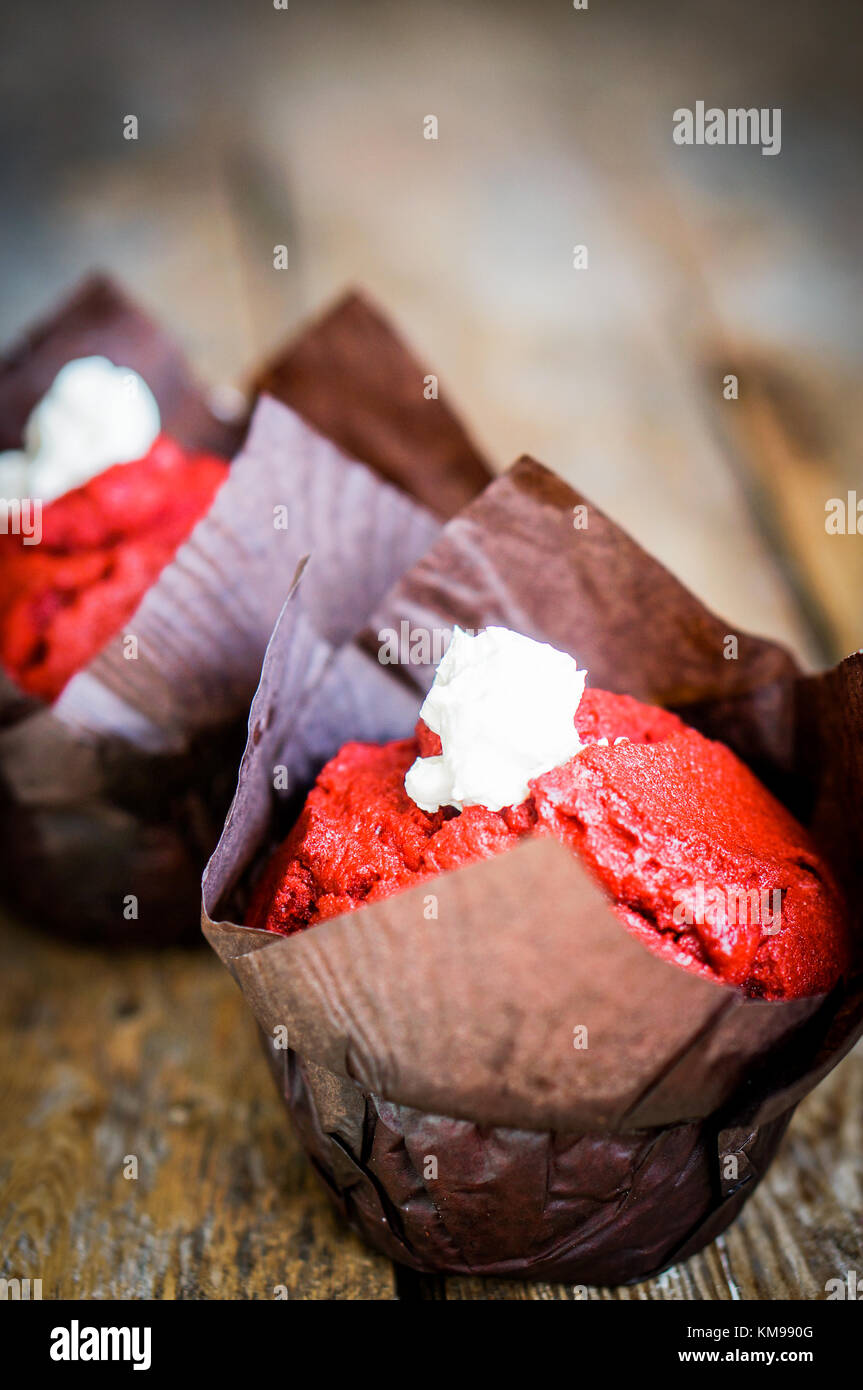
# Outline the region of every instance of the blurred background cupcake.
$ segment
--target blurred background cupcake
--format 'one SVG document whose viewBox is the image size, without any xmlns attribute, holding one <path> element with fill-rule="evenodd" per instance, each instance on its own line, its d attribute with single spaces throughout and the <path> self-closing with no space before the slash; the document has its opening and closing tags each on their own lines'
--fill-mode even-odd
<svg viewBox="0 0 863 1390">
<path fill-rule="evenodd" d="M 856 57 L 860 7 L 838 0 L 825 10 L 800 0 L 788 5 L 636 3 L 575 9 L 569 1 L 397 3 L 238 6 L 226 0 L 180 7 L 156 0 L 143 13 L 92 0 L 74 13 L 59 3 L 9 17 L 3 52 L 7 166 L 0 248 L 7 336 L 96 263 L 120 275 L 179 336 L 201 378 L 230 389 L 269 345 L 350 282 L 364 285 L 410 332 L 457 394 L 487 453 L 503 466 L 528 449 L 595 499 L 727 618 L 789 642 L 814 661 L 841 657 L 861 640 L 853 595 L 863 584 L 863 550 L 849 539 L 824 536 L 824 501 L 854 488 L 861 397 L 859 144 L 861 107 Z M 782 109 L 781 149 L 774 157 L 753 146 L 679 146 L 672 140 L 674 110 L 713 107 Z M 739 400 L 723 399 L 725 375 L 739 376 Z M 587 247 L 588 272 L 574 270 L 574 247 Z M 274 247 L 285 247 L 288 269 L 274 269 Z"/>
</svg>

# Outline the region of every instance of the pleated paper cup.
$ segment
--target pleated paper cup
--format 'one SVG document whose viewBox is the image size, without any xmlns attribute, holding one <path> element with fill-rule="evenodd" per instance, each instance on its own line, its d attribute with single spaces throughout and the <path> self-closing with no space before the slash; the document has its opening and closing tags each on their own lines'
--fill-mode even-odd
<svg viewBox="0 0 863 1390">
<path fill-rule="evenodd" d="M 728 1225 L 765 1172 L 796 1105 L 863 1032 L 863 981 L 856 975 L 827 997 L 768 1003 L 688 972 L 651 954 L 627 932 L 576 857 L 553 839 L 527 839 L 513 849 L 288 937 L 242 926 L 250 886 L 291 824 L 321 764 L 350 739 L 377 741 L 410 735 L 433 670 L 415 655 L 455 622 L 472 629 L 498 622 L 571 652 L 597 685 L 671 707 L 704 732 L 727 742 L 814 830 L 847 890 L 860 942 L 859 882 L 863 777 L 863 659 L 859 654 L 823 676 L 805 677 L 782 648 L 739 632 L 737 661 L 723 657 L 728 628 L 599 511 L 541 465 L 524 459 L 448 523 L 424 557 L 384 595 L 359 639 L 339 646 L 321 632 L 303 578 L 280 617 L 267 652 L 233 804 L 203 883 L 203 931 L 245 994 L 260 1027 L 276 1081 L 317 1171 L 345 1217 L 379 1249 L 416 1270 L 550 1278 L 608 1284 L 639 1280 L 694 1252 Z M 396 642 L 404 659 L 393 667 L 377 659 Z"/>
<path fill-rule="evenodd" d="M 5 902 L 24 916 L 70 935 L 119 944 L 198 939 L 200 874 L 224 821 L 267 641 L 301 563 L 313 553 L 303 588 L 319 632 L 341 644 L 363 625 L 387 588 L 437 537 L 440 522 L 415 497 L 431 491 L 466 459 L 483 480 L 490 474 L 443 399 L 423 402 L 423 371 L 372 307 L 352 295 L 308 331 L 312 354 L 302 335 L 267 369 L 281 374 L 274 386 L 296 409 L 264 396 L 213 506 L 148 592 L 123 630 L 70 682 L 51 706 L 26 695 L 8 676 L 0 677 L 0 874 Z M 141 373 L 158 399 L 165 429 L 189 447 L 232 453 L 242 427 L 217 420 L 170 340 L 109 281 L 89 280 L 53 318 L 32 331 L 0 364 L 0 427 L 5 445 L 18 447 L 28 413 L 68 359 L 98 352 Z M 406 400 L 413 388 L 427 409 L 424 439 L 414 451 L 412 476 L 404 464 Z M 387 362 L 388 382 L 401 384 L 391 405 L 383 388 L 366 400 L 363 386 L 375 351 Z M 332 341 L 332 358 L 319 359 L 318 347 Z M 348 436 L 356 459 L 339 446 Z"/>
</svg>

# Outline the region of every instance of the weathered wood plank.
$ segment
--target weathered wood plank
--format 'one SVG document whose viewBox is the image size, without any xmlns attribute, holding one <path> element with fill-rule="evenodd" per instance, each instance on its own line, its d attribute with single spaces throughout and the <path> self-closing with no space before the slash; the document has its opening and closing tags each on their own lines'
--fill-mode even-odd
<svg viewBox="0 0 863 1390">
<path fill-rule="evenodd" d="M 207 381 L 234 382 L 304 314 L 352 281 L 376 292 L 452 389 L 492 455 L 505 461 L 527 447 L 592 495 L 731 621 L 785 640 L 813 660 L 859 645 L 860 537 L 822 537 L 824 500 L 858 484 L 861 381 L 858 156 L 839 112 L 859 85 L 857 46 L 846 38 L 846 17 L 799 7 L 793 24 L 776 25 L 736 0 L 724 24 L 705 31 L 649 8 L 502 7 L 492 25 L 481 7 L 447 5 L 431 27 L 424 6 L 370 23 L 365 7 L 225 13 L 197 30 L 191 68 L 184 14 L 165 8 L 150 42 L 128 46 L 110 25 L 81 26 L 73 7 L 54 18 L 54 46 L 67 70 L 87 72 L 88 99 L 69 123 L 66 83 L 49 80 L 22 92 L 7 199 L 7 331 L 12 332 L 93 263 L 116 270 L 176 329 Z M 3 1274 L 43 1277 L 46 1296 L 270 1297 L 279 1282 L 295 1297 L 571 1298 L 566 1287 L 397 1276 L 337 1223 L 287 1130 L 242 1002 L 218 964 L 203 954 L 110 958 L 74 951 L 13 928 L 3 931 L 0 1086 Z M 863 1266 L 863 1059 L 859 1050 L 803 1105 L 764 1187 L 724 1238 L 684 1267 L 632 1290 L 590 1291 L 591 1299 L 820 1297 L 827 1278 Z M 681 72 L 686 93 L 774 92 L 790 114 L 781 161 L 751 151 L 678 151 L 669 132 Z M 20 72 L 40 69 L 46 49 L 39 25 L 19 25 L 10 59 Z M 114 75 L 118 64 L 143 128 L 140 143 L 121 140 Z M 721 403 L 719 381 L 740 362 L 741 401 Z M 813 131 L 812 72 L 830 93 Z M 274 243 L 290 245 L 290 269 L 282 278 L 271 267 Z M 795 428 L 794 402 L 819 422 L 814 437 Z M 440 141 L 421 139 L 426 107 L 440 117 Z M 572 243 L 589 244 L 590 271 L 572 270 Z M 137 1183 L 119 1175 L 125 1153 L 141 1160 Z M 225 91 L 236 53 L 249 65 Z"/>
<path fill-rule="evenodd" d="M 460 1278 L 440 1280 L 393 1272 L 386 1261 L 364 1247 L 334 1215 L 287 1127 L 242 1000 L 218 963 L 202 952 L 105 956 L 66 947 L 9 925 L 0 934 L 4 987 L 0 1010 L 0 1151 L 3 1157 L 0 1232 L 3 1277 L 42 1278 L 45 1297 L 116 1298 L 271 1298 L 278 1284 L 293 1298 L 390 1299 L 398 1294 L 409 1299 L 573 1299 L 576 1292 L 565 1286 Z M 823 1297 L 826 1280 L 863 1265 L 863 1049 L 858 1048 L 801 1108 L 769 1177 L 732 1229 L 704 1253 L 659 1278 L 629 1289 L 589 1290 L 590 1299 L 730 1299 Z M 139 1158 L 137 1182 L 121 1175 L 127 1154 Z"/>
<path fill-rule="evenodd" d="M 857 530 L 857 514 L 847 506 L 848 492 L 863 502 L 863 489 L 849 488 L 830 457 L 831 421 L 823 415 L 818 398 L 798 372 L 775 359 L 767 361 L 730 351 L 725 354 L 725 368 L 738 376 L 740 397 L 716 412 L 729 443 L 729 454 L 747 488 L 756 518 L 777 554 L 783 557 L 788 577 L 829 662 L 840 659 L 863 644 L 863 544 Z M 828 503 L 837 498 L 844 509 L 838 518 L 840 529 L 827 531 Z"/>
<path fill-rule="evenodd" d="M 0 1236 L 3 1277 L 42 1278 L 44 1297 L 271 1299 L 280 1284 L 291 1298 L 390 1299 L 396 1295 L 391 1265 L 365 1247 L 337 1220 L 287 1125 L 260 1051 L 250 1014 L 222 966 L 205 951 L 111 955 L 75 950 L 7 924 L 0 933 L 3 987 L 0 1003 L 0 1151 L 3 1155 Z M 122 1176 L 129 1154 L 138 1158 L 138 1180 Z"/>
</svg>

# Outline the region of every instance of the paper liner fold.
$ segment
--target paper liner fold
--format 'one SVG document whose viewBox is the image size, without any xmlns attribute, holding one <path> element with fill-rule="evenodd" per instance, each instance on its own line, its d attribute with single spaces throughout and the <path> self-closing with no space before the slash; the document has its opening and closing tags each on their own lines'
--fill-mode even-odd
<svg viewBox="0 0 863 1390">
<path fill-rule="evenodd" d="M 274 356 L 254 380 L 255 393 L 267 393 L 289 405 L 321 433 L 332 439 L 348 454 L 369 464 L 382 476 L 417 499 L 433 513 L 447 518 L 469 502 L 487 483 L 493 474 L 445 400 L 428 381 L 429 371 L 415 359 L 378 309 L 365 297 L 351 292 L 301 334 L 294 344 Z"/>
<path fill-rule="evenodd" d="M 0 812 L 7 893 L 18 906 L 69 931 L 120 939 L 162 940 L 190 933 L 196 923 L 201 866 L 217 839 L 245 735 L 246 714 L 267 641 L 299 562 L 312 551 L 328 558 L 327 567 L 311 560 L 305 590 L 318 625 L 338 641 L 436 534 L 437 524 L 409 500 L 312 432 L 284 406 L 264 400 L 255 414 L 248 441 L 211 509 L 154 585 L 127 626 L 84 671 L 73 677 L 55 705 L 0 731 Z M 138 658 L 126 660 L 123 638 L 132 633 L 138 640 Z M 136 896 L 138 916 L 128 923 L 122 911 L 128 895 Z M 288 530 L 274 527 L 274 506 L 288 508 Z M 370 544 L 371 527 L 386 545 Z"/>
<path fill-rule="evenodd" d="M 437 543 L 397 584 L 375 611 L 363 644 L 376 651 L 383 629 L 397 633 L 405 674 L 425 692 L 434 677 L 434 663 L 411 658 L 411 632 L 437 632 L 455 622 L 470 629 L 496 622 L 573 653 L 589 673 L 590 684 L 671 708 L 710 736 L 721 739 L 773 780 L 784 775 L 793 757 L 791 693 L 800 671 L 791 655 L 780 645 L 730 628 L 586 498 L 537 461 L 524 457 L 445 527 Z M 724 654 L 729 635 L 737 640 L 737 656 L 729 661 Z"/>
<path fill-rule="evenodd" d="M 384 666 L 376 658 L 384 627 L 420 631 L 503 622 L 573 652 L 596 684 L 673 706 L 712 735 L 720 734 L 827 829 L 846 815 L 845 850 L 860 849 L 863 657 L 821 677 L 803 677 L 781 647 L 740 633 L 735 663 L 723 657 L 727 628 L 591 504 L 587 532 L 571 527 L 572 490 L 539 465 L 524 459 L 446 527 L 434 545 L 377 605 L 360 649 L 337 652 L 316 691 L 295 699 L 290 686 L 294 632 L 305 624 L 303 581 L 272 637 L 258 698 L 267 709 L 267 740 L 247 745 L 231 816 L 203 885 L 204 931 L 244 991 L 267 1040 L 281 1087 L 318 1168 L 349 1218 L 387 1252 L 415 1267 L 614 1281 L 642 1278 L 714 1236 L 731 1219 L 763 1173 L 796 1103 L 863 1031 L 863 991 L 859 978 L 830 997 L 779 1003 L 754 1000 L 657 959 L 626 932 L 576 858 L 554 840 L 537 839 L 286 939 L 240 926 L 247 884 L 290 822 L 271 790 L 272 763 L 283 763 L 305 790 L 316 769 L 308 747 L 317 744 L 319 765 L 368 720 L 380 738 L 401 735 L 417 712 L 430 671 L 419 665 Z M 340 659 L 353 661 L 350 717 L 342 724 L 326 707 L 337 693 Z M 381 694 L 388 685 L 406 705 L 386 712 Z M 839 680 L 847 698 L 838 714 L 829 693 Z M 578 1027 L 587 1027 L 587 1049 L 573 1046 Z M 425 1178 L 426 1156 L 437 1159 L 436 1176 Z M 285 1029 L 290 1055 L 274 1045 Z M 859 932 L 859 898 L 850 904 Z"/>
<path fill-rule="evenodd" d="M 213 414 L 200 387 L 196 384 L 178 346 L 106 275 L 92 275 L 82 282 L 57 310 L 34 326 L 0 357 L 0 449 L 20 449 L 24 426 L 32 409 L 49 389 L 58 371 L 71 359 L 93 355 L 107 356 L 115 365 L 134 369 L 147 383 L 159 404 L 163 429 L 189 448 L 210 450 L 229 458 L 239 443 L 244 422 L 225 422 Z"/>
<path fill-rule="evenodd" d="M 372 1092 L 416 1108 L 474 1120 L 480 1124 L 575 1130 L 638 1128 L 703 1117 L 727 1100 L 750 1074 L 752 1064 L 815 1011 L 818 1000 L 778 1006 L 754 1001 L 652 957 L 625 931 L 575 858 L 555 842 L 533 839 L 503 857 L 474 865 L 309 931 L 232 959 L 232 969 L 266 1034 L 282 1026 L 300 1055 Z M 215 946 L 238 929 L 207 924 L 207 936 Z M 437 895 L 438 920 L 423 918 L 427 892 Z M 588 1046 L 582 1051 L 573 1046 L 576 1028 L 587 1028 Z"/>
<path fill-rule="evenodd" d="M 57 705 L 64 719 L 91 728 L 96 704 L 90 688 L 93 681 L 161 729 L 166 746 L 184 746 L 197 731 L 219 724 L 248 706 L 260 673 L 262 657 L 297 566 L 309 556 L 303 594 L 315 628 L 334 645 L 345 642 L 389 585 L 438 534 L 438 524 L 408 498 L 382 482 L 368 468 L 347 458 L 285 406 L 265 397 L 256 408 L 246 441 L 210 511 L 144 599 L 128 628 L 139 638 L 138 660 L 126 660 L 122 634 L 110 642 L 82 675 L 72 679 Z"/>
<path fill-rule="evenodd" d="M 246 442 L 211 508 L 119 634 L 65 689 L 50 709 L 27 697 L 6 677 L 0 684 L 0 866 L 6 902 L 38 921 L 87 938 L 152 942 L 195 936 L 199 913 L 201 869 L 218 838 L 246 735 L 246 722 L 267 642 L 301 560 L 311 555 L 302 590 L 310 619 L 321 638 L 336 648 L 363 624 L 390 585 L 436 538 L 440 524 L 411 498 L 318 434 L 285 405 L 264 399 L 255 411 Z M 67 305 L 8 354 L 0 370 L 0 414 L 8 443 L 18 444 L 26 414 L 68 356 L 99 351 L 141 372 L 159 399 L 166 427 L 190 444 L 214 446 L 216 426 L 173 345 L 111 283 L 100 277 L 86 283 Z M 451 415 L 433 412 L 418 463 L 428 485 L 439 460 L 470 447 Z M 352 434 L 365 457 L 374 457 L 378 438 L 399 425 L 402 406 L 371 401 Z M 355 389 L 343 375 L 329 379 L 317 396 Z M 399 362 L 404 350 L 380 328 L 391 361 Z M 127 660 L 124 636 L 138 638 L 137 659 Z M 330 323 L 338 331 L 339 310 Z"/>
</svg>

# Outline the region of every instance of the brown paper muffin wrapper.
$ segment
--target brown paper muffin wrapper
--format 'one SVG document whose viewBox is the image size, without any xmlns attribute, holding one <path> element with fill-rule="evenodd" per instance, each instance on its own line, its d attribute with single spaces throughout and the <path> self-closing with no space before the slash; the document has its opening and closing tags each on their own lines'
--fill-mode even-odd
<svg viewBox="0 0 863 1390">
<path fill-rule="evenodd" d="M 177 344 L 150 319 L 115 282 L 105 275 L 89 276 L 56 311 L 33 327 L 0 357 L 0 449 L 20 449 L 25 423 L 32 410 L 49 389 L 58 371 L 71 359 L 94 355 L 106 356 L 117 366 L 128 367 L 141 374 L 159 404 L 163 429 L 188 449 L 210 450 L 229 459 L 241 440 L 242 422 L 223 422 L 210 409 L 203 391 L 194 380 Z"/>
<path fill-rule="evenodd" d="M 346 340 L 352 347 L 318 383 L 301 339 L 284 353 L 284 362 L 307 361 L 297 388 L 298 402 L 310 397 L 320 426 L 348 435 L 363 459 L 380 462 L 392 454 L 401 470 L 397 489 L 281 404 L 264 398 L 216 501 L 117 637 L 71 681 L 51 708 L 25 695 L 8 677 L 0 677 L 0 881 L 5 902 L 29 918 L 72 935 L 120 943 L 199 939 L 200 873 L 219 836 L 246 735 L 247 716 L 268 639 L 301 561 L 312 552 L 303 591 L 318 633 L 338 647 L 364 624 L 388 587 L 436 538 L 440 524 L 407 494 L 427 491 L 474 450 L 446 406 L 435 400 L 409 468 L 404 455 L 405 391 L 416 375 L 413 360 L 373 311 L 354 296 L 310 332 L 315 343 Z M 157 395 L 166 428 L 188 445 L 228 450 L 236 433 L 212 416 L 174 346 L 112 283 L 98 277 L 86 283 L 57 315 L 33 331 L 0 365 L 0 423 L 5 443 L 18 447 L 25 417 L 69 357 L 99 352 L 140 372 Z M 368 358 L 376 351 L 401 387 L 391 404 L 381 390 L 364 400 Z M 127 660 L 129 635 L 137 639 L 137 657 Z"/>
<path fill-rule="evenodd" d="M 349 739 L 381 740 L 410 733 L 432 668 L 415 660 L 418 636 L 460 623 L 473 629 L 495 621 L 568 649 L 588 670 L 591 683 L 673 707 L 710 735 L 723 738 L 811 822 L 848 889 L 859 936 L 859 901 L 852 866 L 860 864 L 863 773 L 863 660 L 859 654 L 823 676 L 802 677 L 788 653 L 768 642 L 729 630 L 615 525 L 543 467 L 524 459 L 446 526 L 434 546 L 379 602 L 361 643 L 337 647 L 318 634 L 302 582 L 283 611 L 267 652 L 234 802 L 203 883 L 204 932 L 245 993 L 256 1017 L 280 1088 L 319 1173 L 346 1216 L 379 1248 L 414 1269 L 528 1276 L 605 1283 L 639 1280 L 698 1249 L 728 1224 L 764 1173 L 798 1100 L 837 1062 L 863 1030 L 863 982 L 858 975 L 829 996 L 781 1003 L 756 1000 L 658 959 L 626 932 L 576 857 L 555 841 L 539 838 L 288 938 L 241 924 L 249 884 L 290 824 L 320 764 Z M 405 664 L 385 666 L 377 659 L 389 628 L 402 638 Z M 290 792 L 273 791 L 276 769 L 288 769 Z M 727 635 L 738 637 L 737 660 L 723 657 Z M 587 507 L 587 529 L 574 528 L 575 507 Z"/>
<path fill-rule="evenodd" d="M 362 459 L 393 484 L 414 497 L 431 512 L 446 519 L 469 503 L 491 481 L 492 473 L 437 386 L 437 379 L 412 356 L 380 311 L 358 293 L 350 293 L 269 362 L 254 380 L 255 393 L 268 393 L 296 410 L 311 426 L 337 443 L 346 454 Z"/>
</svg>

